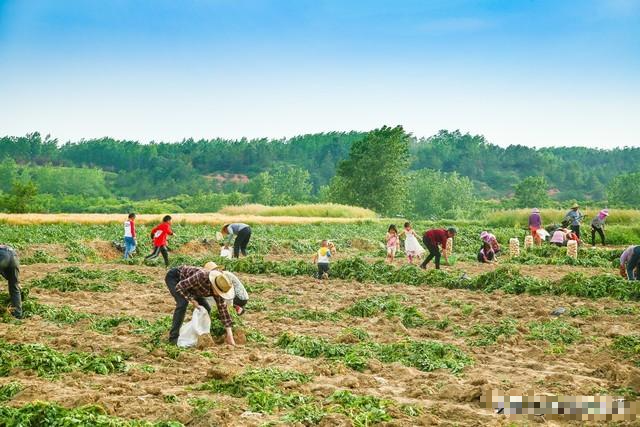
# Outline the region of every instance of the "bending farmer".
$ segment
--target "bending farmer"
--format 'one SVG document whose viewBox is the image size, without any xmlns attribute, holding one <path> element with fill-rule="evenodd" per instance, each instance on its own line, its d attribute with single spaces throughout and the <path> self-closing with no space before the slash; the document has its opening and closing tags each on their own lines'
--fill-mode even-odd
<svg viewBox="0 0 640 427">
<path fill-rule="evenodd" d="M 625 275 L 630 280 L 640 280 L 640 245 L 638 246 L 629 246 L 622 254 L 620 258 L 620 271 L 623 276 Z"/>
<path fill-rule="evenodd" d="M 233 246 L 233 257 L 238 259 L 240 252 L 244 256 L 246 256 L 246 249 L 251 236 L 251 229 L 249 225 L 242 223 L 232 223 L 223 225 L 221 232 L 225 239 L 230 243 L 234 235 L 236 236 Z"/>
<path fill-rule="evenodd" d="M 452 239 L 457 233 L 456 228 L 450 228 L 448 229 L 434 229 L 426 231 L 423 236 L 423 242 L 429 251 L 429 255 L 425 259 L 421 265 L 421 268 L 426 269 L 428 263 L 435 257 L 435 268 L 440 269 L 440 263 L 441 253 L 438 247 L 440 245 L 443 251 L 446 249 L 447 239 L 451 237 Z M 445 261 L 448 265 L 448 259 L 445 253 Z"/>
<path fill-rule="evenodd" d="M 165 277 L 165 281 L 170 292 L 176 302 L 176 307 L 174 311 L 172 325 L 169 336 L 169 340 L 172 344 L 176 344 L 179 336 L 179 332 L 185 316 L 188 304 L 192 303 L 195 307 L 202 306 L 210 313 L 211 308 L 205 297 L 213 297 L 217 307 L 219 317 L 226 330 L 225 342 L 230 345 L 235 345 L 232 330 L 233 323 L 224 300 L 233 300 L 235 295 L 234 289 L 228 278 L 223 275 L 221 271 L 188 266 L 182 266 L 177 268 L 170 269 Z"/>
<path fill-rule="evenodd" d="M 22 302 L 21 291 L 19 283 L 19 260 L 17 254 L 13 248 L 5 245 L 0 245 L 0 273 L 8 282 L 9 292 L 12 308 L 11 312 L 14 317 L 18 318 L 22 318 Z"/>
</svg>

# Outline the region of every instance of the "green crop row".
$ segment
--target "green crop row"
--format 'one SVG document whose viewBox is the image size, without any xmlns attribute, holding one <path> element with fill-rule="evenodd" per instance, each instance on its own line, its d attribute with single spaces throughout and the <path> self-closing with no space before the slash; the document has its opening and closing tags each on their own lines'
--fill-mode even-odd
<svg viewBox="0 0 640 427">
<path fill-rule="evenodd" d="M 459 373 L 468 365 L 473 363 L 472 359 L 455 346 L 434 341 L 417 341 L 409 340 L 388 344 L 381 344 L 373 342 L 362 342 L 355 344 L 333 343 L 321 338 L 282 333 L 275 344 L 290 354 L 311 358 L 323 357 L 332 360 L 340 361 L 354 370 L 363 371 L 368 365 L 368 360 L 373 358 L 385 363 L 399 362 L 404 365 L 428 372 L 437 369 L 447 369 L 454 373 Z"/>
<path fill-rule="evenodd" d="M 47 289 L 55 289 L 64 292 L 82 291 L 105 292 L 109 292 L 114 290 L 113 285 L 125 282 L 131 282 L 139 284 L 147 283 L 150 279 L 148 277 L 134 271 L 126 271 L 114 269 L 110 270 L 99 270 L 83 269 L 75 266 L 71 266 L 62 269 L 55 273 L 50 273 L 41 279 L 36 279 L 31 281 L 31 286 Z"/>
<path fill-rule="evenodd" d="M 66 353 L 55 350 L 45 345 L 37 343 L 33 344 L 12 344 L 0 339 L 0 376 L 7 376 L 13 368 L 35 371 L 39 376 L 54 378 L 64 373 L 75 371 L 91 372 L 104 375 L 116 372 L 122 372 L 126 370 L 125 358 L 122 354 L 110 353 L 103 356 L 80 352 L 72 352 Z"/>
<path fill-rule="evenodd" d="M 103 407 L 92 405 L 69 409 L 63 407 L 56 403 L 35 401 L 19 407 L 12 407 L 0 405 L 0 425 L 8 427 L 25 427 L 36 426 L 59 427 L 81 426 L 104 427 L 179 427 L 184 425 L 180 423 L 168 421 L 154 422 L 134 420 L 127 420 L 107 415 Z"/>
</svg>

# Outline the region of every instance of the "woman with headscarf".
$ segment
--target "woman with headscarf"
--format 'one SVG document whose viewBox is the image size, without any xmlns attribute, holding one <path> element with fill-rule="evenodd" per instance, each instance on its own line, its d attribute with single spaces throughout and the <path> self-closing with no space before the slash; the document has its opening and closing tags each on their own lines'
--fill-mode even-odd
<svg viewBox="0 0 640 427">
<path fill-rule="evenodd" d="M 595 236 L 597 232 L 600 237 L 603 246 L 606 246 L 605 239 L 605 232 L 604 234 L 605 226 L 605 221 L 609 213 L 607 209 L 602 209 L 598 214 L 591 222 L 591 232 L 592 246 L 596 247 L 595 246 Z"/>
<path fill-rule="evenodd" d="M 530 214 L 528 224 L 529 224 L 529 228 L 536 244 L 536 245 L 541 246 L 541 238 L 537 232 L 538 230 L 542 228 L 542 222 L 539 208 L 534 208 Z"/>
</svg>

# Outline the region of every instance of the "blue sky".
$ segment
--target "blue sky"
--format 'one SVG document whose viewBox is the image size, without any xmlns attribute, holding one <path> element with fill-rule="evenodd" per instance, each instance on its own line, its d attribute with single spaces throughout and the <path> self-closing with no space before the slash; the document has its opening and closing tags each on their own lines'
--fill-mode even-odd
<svg viewBox="0 0 640 427">
<path fill-rule="evenodd" d="M 387 0 L 182 0 L 0 0 L 0 134 L 20 135 L 36 130 L 64 141 L 103 136 L 150 141 L 221 137 L 284 137 L 304 133 L 338 130 L 365 130 L 398 123 L 417 136 L 428 136 L 444 128 L 484 134 L 489 141 L 502 145 L 578 145 L 604 147 L 640 144 L 640 0 Z"/>
</svg>

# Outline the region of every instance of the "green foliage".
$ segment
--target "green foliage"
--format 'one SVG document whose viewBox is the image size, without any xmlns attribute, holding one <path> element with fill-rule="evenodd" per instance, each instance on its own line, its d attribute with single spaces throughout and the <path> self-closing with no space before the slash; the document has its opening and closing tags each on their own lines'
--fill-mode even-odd
<svg viewBox="0 0 640 427">
<path fill-rule="evenodd" d="M 32 211 L 35 198 L 38 193 L 38 188 L 35 183 L 29 180 L 22 181 L 17 179 L 13 181 L 11 189 L 8 195 L 0 200 L 0 205 L 4 211 L 12 213 L 24 213 Z"/>
<path fill-rule="evenodd" d="M 565 322 L 558 319 L 538 322 L 532 322 L 528 324 L 529 334 L 525 337 L 530 340 L 537 340 L 546 341 L 553 344 L 571 344 L 577 341 L 582 337 L 580 329 L 576 328 Z"/>
<path fill-rule="evenodd" d="M 515 190 L 515 196 L 517 207 L 544 207 L 548 205 L 549 201 L 549 197 L 547 192 L 549 188 L 549 184 L 544 176 L 529 176 L 516 185 Z"/>
<path fill-rule="evenodd" d="M 22 385 L 18 382 L 11 382 L 0 386 L 0 404 L 1 404 L 10 400 L 16 395 L 23 389 Z"/>
<path fill-rule="evenodd" d="M 413 328 L 425 325 L 427 322 L 423 315 L 413 306 L 405 306 L 400 302 L 405 300 L 404 296 L 388 295 L 383 295 L 379 296 L 375 296 L 360 300 L 355 303 L 346 309 L 347 313 L 353 316 L 360 317 L 371 317 L 379 313 L 384 312 L 388 318 L 396 317 L 400 319 L 403 325 L 409 328 Z"/>
<path fill-rule="evenodd" d="M 389 407 L 393 404 L 391 401 L 381 399 L 371 396 L 356 395 L 347 390 L 335 391 L 328 399 L 328 402 L 338 406 L 333 406 L 332 410 L 349 416 L 352 422 L 354 427 L 365 427 L 387 421 L 391 421 L 392 417 L 388 411 Z"/>
<path fill-rule="evenodd" d="M 304 307 L 299 309 L 287 310 L 277 310 L 270 313 L 268 317 L 271 318 L 281 318 L 283 317 L 300 320 L 305 320 L 317 322 L 327 321 L 334 322 L 339 321 L 342 317 L 340 313 L 326 311 L 305 309 Z"/>
<path fill-rule="evenodd" d="M 630 359 L 638 366 L 640 366 L 640 335 L 636 334 L 635 335 L 623 336 L 619 336 L 615 338 L 612 345 L 612 349 Z"/>
<path fill-rule="evenodd" d="M 380 344 L 372 342 L 366 342 L 355 344 L 331 343 L 321 338 L 283 333 L 278 339 L 276 345 L 295 355 L 312 358 L 324 357 L 331 360 L 340 361 L 354 370 L 362 371 L 366 368 L 368 359 L 375 358 L 384 363 L 398 362 L 404 365 L 428 372 L 437 369 L 447 369 L 454 373 L 459 373 L 466 366 L 472 363 L 472 359 L 455 346 L 432 341 L 415 341 L 409 340 L 388 344 Z"/>
<path fill-rule="evenodd" d="M 282 370 L 275 368 L 247 368 L 244 372 L 228 381 L 213 379 L 206 383 L 198 387 L 198 390 L 207 390 L 212 392 L 226 394 L 235 397 L 245 397 L 252 393 L 264 390 L 272 390 L 278 387 L 281 383 L 292 381 L 302 384 L 311 381 L 311 376 L 294 371 Z"/>
<path fill-rule="evenodd" d="M 125 359 L 123 355 L 115 353 L 109 353 L 103 356 L 80 352 L 63 353 L 50 348 L 42 344 L 10 344 L 3 340 L 0 341 L 0 376 L 7 376 L 11 370 L 15 368 L 34 371 L 40 376 L 55 378 L 64 373 L 80 370 L 104 375 L 117 372 L 124 372 L 126 368 Z"/>
<path fill-rule="evenodd" d="M 192 414 L 196 417 L 201 417 L 207 413 L 211 410 L 216 408 L 218 405 L 218 403 L 209 399 L 203 398 L 191 398 L 187 400 L 189 404 L 192 408 Z"/>
<path fill-rule="evenodd" d="M 62 427 L 79 426 L 106 427 L 179 427 L 183 424 L 176 422 L 154 422 L 134 420 L 125 420 L 107 415 L 105 410 L 101 406 L 93 405 L 67 409 L 55 403 L 35 401 L 19 407 L 0 406 L 0 418 L 3 426 L 11 427 L 34 426 Z"/>
<path fill-rule="evenodd" d="M 337 173 L 331 184 L 331 196 L 334 201 L 368 208 L 380 213 L 398 213 L 405 198 L 406 171 L 409 164 L 409 145 L 410 137 L 400 125 L 394 128 L 384 127 L 368 132 L 363 139 L 355 141 L 351 146 L 348 159 L 339 163 Z"/>
<path fill-rule="evenodd" d="M 640 172 L 633 172 L 616 176 L 616 177 L 611 180 L 607 189 L 607 194 L 609 202 L 613 205 L 622 207 L 627 206 L 631 207 L 632 206 L 637 207 L 640 199 L 640 189 L 637 183 L 640 182 Z"/>
<path fill-rule="evenodd" d="M 462 218 L 469 214 L 475 201 L 475 196 L 473 184 L 467 177 L 460 176 L 456 173 L 444 173 L 436 170 L 424 169 L 410 173 L 408 180 L 408 202 L 411 210 L 402 213 L 414 216 L 436 218 Z"/>
<path fill-rule="evenodd" d="M 508 318 L 503 320 L 497 324 L 474 324 L 466 334 L 470 337 L 468 341 L 471 346 L 488 346 L 496 344 L 500 337 L 508 337 L 517 334 L 517 321 L 514 319 Z"/>
<path fill-rule="evenodd" d="M 98 318 L 92 322 L 91 328 L 94 330 L 104 334 L 108 334 L 112 332 L 112 330 L 122 324 L 126 324 L 130 325 L 140 332 L 151 327 L 151 323 L 147 320 L 131 316 L 126 315 L 124 316 L 115 316 Z"/>
<path fill-rule="evenodd" d="M 291 165 L 281 165 L 269 171 L 263 172 L 252 179 L 247 186 L 247 191 L 251 196 L 253 202 L 268 205 L 290 205 L 295 203 L 308 201 L 311 197 L 312 185 L 310 181 L 310 175 L 308 171 Z"/>
<path fill-rule="evenodd" d="M 127 271 L 114 269 L 110 270 L 89 270 L 74 266 L 70 266 L 62 269 L 56 273 L 50 273 L 41 279 L 36 279 L 31 282 L 31 286 L 47 289 L 55 289 L 65 292 L 79 291 L 110 292 L 114 290 L 114 286 L 111 284 L 116 284 L 124 282 L 145 283 L 149 281 L 148 277 L 133 271 Z"/>
</svg>

